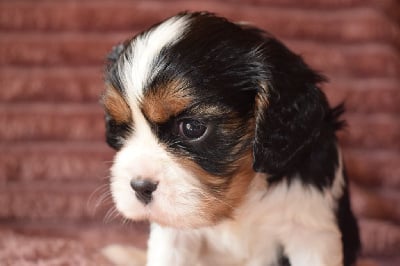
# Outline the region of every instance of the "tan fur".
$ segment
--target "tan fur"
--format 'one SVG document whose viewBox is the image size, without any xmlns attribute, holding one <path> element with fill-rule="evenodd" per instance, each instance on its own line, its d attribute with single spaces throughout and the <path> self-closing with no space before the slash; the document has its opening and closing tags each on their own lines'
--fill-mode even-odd
<svg viewBox="0 0 400 266">
<path fill-rule="evenodd" d="M 109 85 L 108 85 L 106 89 L 102 98 L 102 102 L 108 114 L 118 123 L 127 123 L 132 121 L 132 118 L 131 111 L 127 103 L 123 97 L 113 86 Z"/>
<path fill-rule="evenodd" d="M 183 90 L 184 86 L 184 81 L 174 81 L 166 84 L 164 88 L 151 89 L 146 93 L 142 102 L 142 108 L 143 112 L 147 118 L 151 121 L 155 123 L 162 123 L 167 121 L 170 117 L 175 116 L 187 108 L 191 101 L 191 97 L 187 95 L 185 90 Z"/>
<path fill-rule="evenodd" d="M 231 218 L 235 209 L 242 203 L 247 192 L 250 183 L 255 175 L 255 173 L 252 168 L 252 154 L 250 151 L 237 161 L 238 169 L 229 178 L 231 182 L 226 182 L 226 178 L 215 176 L 202 169 L 199 165 L 190 160 L 182 159 L 181 164 L 196 176 L 205 187 L 203 198 L 202 215 L 206 215 L 208 217 L 204 217 L 213 224 L 227 218 Z M 218 187 L 217 192 L 214 188 Z"/>
<path fill-rule="evenodd" d="M 256 120 L 255 124 L 258 124 L 258 121 L 262 118 L 264 114 L 264 110 L 266 109 L 269 104 L 268 96 L 269 94 L 267 85 L 262 83 L 261 85 L 260 83 L 260 88 L 263 90 L 257 94 L 255 98 L 255 116 Z"/>
</svg>

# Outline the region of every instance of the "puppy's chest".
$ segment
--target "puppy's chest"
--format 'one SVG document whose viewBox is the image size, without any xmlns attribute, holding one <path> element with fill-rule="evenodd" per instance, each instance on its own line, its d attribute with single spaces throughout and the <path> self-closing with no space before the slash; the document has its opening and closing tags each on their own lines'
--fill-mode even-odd
<svg viewBox="0 0 400 266">
<path fill-rule="evenodd" d="M 201 234 L 203 245 L 200 255 L 200 265 L 204 265 L 229 266 L 243 265 L 250 266 L 255 265 L 278 266 L 278 262 L 280 258 L 280 252 L 279 247 L 272 232 L 262 226 L 262 221 L 253 221 L 253 223 L 226 223 L 212 229 L 206 230 Z"/>
<path fill-rule="evenodd" d="M 268 204 L 269 200 L 265 195 L 265 189 L 263 181 L 255 178 L 251 188 L 251 192 L 243 205 L 239 208 L 235 214 L 235 219 L 226 221 L 216 226 L 202 230 L 200 234 L 203 241 L 203 247 L 201 259 L 202 265 L 231 266 L 280 266 L 283 245 L 279 240 L 279 236 L 281 229 L 288 226 L 285 221 L 277 210 L 275 204 L 272 205 Z"/>
</svg>

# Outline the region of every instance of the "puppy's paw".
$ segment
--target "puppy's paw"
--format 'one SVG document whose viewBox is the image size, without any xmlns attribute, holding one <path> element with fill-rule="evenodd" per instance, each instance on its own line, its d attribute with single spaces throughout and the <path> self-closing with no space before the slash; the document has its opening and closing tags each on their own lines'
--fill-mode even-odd
<svg viewBox="0 0 400 266">
<path fill-rule="evenodd" d="M 113 264 L 119 266 L 146 266 L 146 251 L 132 246 L 114 245 L 109 245 L 102 249 L 102 254 Z"/>
</svg>

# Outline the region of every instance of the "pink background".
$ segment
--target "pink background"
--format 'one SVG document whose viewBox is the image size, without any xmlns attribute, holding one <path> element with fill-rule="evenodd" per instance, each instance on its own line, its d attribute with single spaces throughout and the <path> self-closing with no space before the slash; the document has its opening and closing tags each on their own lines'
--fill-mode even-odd
<svg viewBox="0 0 400 266">
<path fill-rule="evenodd" d="M 294 51 L 302 55 L 311 66 L 327 75 L 331 81 L 323 87 L 333 105 L 345 99 L 348 111 L 346 117 L 350 126 L 339 135 L 351 180 L 352 204 L 359 219 L 363 244 L 362 265 L 400 265 L 400 55 L 399 51 L 400 39 L 400 4 L 394 0 L 259 0 L 179 1 L 167 0 L 137 1 L 85 0 L 81 1 L 51 0 L 1 0 L 0 5 L 0 262 L 8 264 L 65 262 L 72 265 L 77 262 L 94 263 L 98 258 L 98 248 L 110 243 L 129 243 L 144 247 L 147 230 L 146 224 L 124 223 L 122 219 L 106 211 L 111 207 L 108 200 L 101 200 L 106 190 L 108 171 L 114 153 L 104 142 L 103 112 L 98 102 L 103 87 L 102 71 L 106 54 L 112 46 L 155 23 L 182 10 L 209 10 L 237 21 L 248 21 L 272 33 L 283 40 Z"/>
</svg>

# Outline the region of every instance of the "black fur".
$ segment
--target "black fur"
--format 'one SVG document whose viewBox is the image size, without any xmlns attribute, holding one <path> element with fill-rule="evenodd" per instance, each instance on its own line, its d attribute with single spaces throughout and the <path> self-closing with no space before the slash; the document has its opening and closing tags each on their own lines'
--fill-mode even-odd
<svg viewBox="0 0 400 266">
<path fill-rule="evenodd" d="M 124 143 L 124 141 L 127 137 L 132 131 L 132 127 L 131 123 L 119 123 L 110 116 L 111 115 L 106 114 L 105 116 L 106 132 L 106 141 L 108 145 L 116 150 L 120 150 L 122 147 Z"/>
<path fill-rule="evenodd" d="M 277 259 L 277 261 L 276 266 L 291 266 L 291 264 L 287 256 L 284 251 L 284 247 L 281 246 L 278 250 Z M 271 266 L 273 265 L 269 265 L 267 266 Z"/>
<path fill-rule="evenodd" d="M 255 170 L 268 173 L 271 181 L 279 181 L 284 177 L 291 178 L 297 174 L 301 176 L 303 182 L 312 184 L 321 188 L 331 184 L 334 176 L 334 171 L 337 164 L 336 140 L 335 133 L 337 123 L 324 95 L 316 85 L 325 79 L 309 68 L 300 57 L 289 51 L 282 43 L 271 37 L 267 36 L 264 46 L 264 50 L 266 54 L 265 63 L 268 67 L 268 104 L 264 105 L 258 110 L 260 118 L 257 127 L 254 149 L 254 166 Z"/>
<path fill-rule="evenodd" d="M 279 266 L 291 266 L 289 259 L 285 256 L 281 256 L 280 258 L 279 256 L 278 265 Z"/>
<path fill-rule="evenodd" d="M 114 46 L 111 51 L 107 56 L 107 62 L 105 72 L 105 78 L 106 82 L 113 86 L 114 88 L 118 90 L 122 93 L 124 93 L 124 89 L 120 78 L 118 72 L 118 62 L 121 55 L 125 55 L 126 57 L 126 50 L 127 42 L 125 42 L 125 43 Z"/>
<path fill-rule="evenodd" d="M 349 266 L 353 265 L 357 258 L 358 251 L 361 247 L 358 224 L 351 210 L 350 198 L 350 194 L 347 185 L 343 194 L 339 201 L 338 206 L 337 213 L 336 213 L 339 226 L 340 230 L 342 233 L 343 253 L 344 261 L 344 266 Z M 343 170 L 343 175 L 345 179 L 346 185 L 348 182 L 348 178 L 345 170 Z"/>
</svg>

